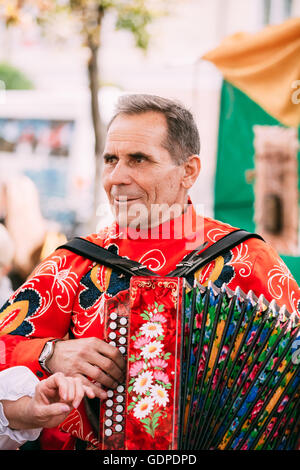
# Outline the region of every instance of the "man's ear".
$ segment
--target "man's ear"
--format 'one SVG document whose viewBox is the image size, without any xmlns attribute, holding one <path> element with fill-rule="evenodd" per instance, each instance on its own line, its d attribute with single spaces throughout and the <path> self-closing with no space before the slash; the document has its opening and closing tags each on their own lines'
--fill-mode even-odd
<svg viewBox="0 0 300 470">
<path fill-rule="evenodd" d="M 188 157 L 187 161 L 183 163 L 184 169 L 184 173 L 182 181 L 182 184 L 185 189 L 190 189 L 198 178 L 201 168 L 201 161 L 199 155 L 194 154 Z"/>
</svg>

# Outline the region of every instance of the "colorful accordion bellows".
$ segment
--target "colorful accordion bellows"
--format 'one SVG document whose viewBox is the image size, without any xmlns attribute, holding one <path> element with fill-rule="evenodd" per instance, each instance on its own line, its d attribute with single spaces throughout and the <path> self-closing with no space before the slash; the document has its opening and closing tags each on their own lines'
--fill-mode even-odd
<svg viewBox="0 0 300 470">
<path fill-rule="evenodd" d="M 100 407 L 100 437 L 103 449 L 149 449 L 154 450 L 187 449 L 296 449 L 299 441 L 300 352 L 299 319 L 262 298 L 257 299 L 251 292 L 246 295 L 238 289 L 234 293 L 225 286 L 220 290 L 211 284 L 206 287 L 197 284 L 192 289 L 183 278 L 132 277 L 129 291 L 120 292 L 117 296 L 107 300 L 106 309 L 106 340 L 120 348 L 126 357 L 128 366 L 126 384 L 108 392 L 108 398 Z"/>
</svg>

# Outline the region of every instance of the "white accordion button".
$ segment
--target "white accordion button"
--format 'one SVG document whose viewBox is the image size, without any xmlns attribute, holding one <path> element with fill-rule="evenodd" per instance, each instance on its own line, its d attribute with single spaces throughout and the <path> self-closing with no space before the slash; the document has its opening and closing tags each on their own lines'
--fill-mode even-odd
<svg viewBox="0 0 300 470">
<path fill-rule="evenodd" d="M 123 337 L 118 338 L 120 339 L 118 340 L 121 345 L 127 344 L 126 343 L 126 338 L 122 336 Z"/>
<path fill-rule="evenodd" d="M 124 409 L 125 408 L 121 405 L 117 405 L 116 407 L 116 411 L 119 413 L 122 413 Z"/>
<path fill-rule="evenodd" d="M 109 328 L 113 330 L 117 328 L 117 323 L 113 321 L 109 324 Z"/>
<path fill-rule="evenodd" d="M 107 419 L 105 422 L 105 424 L 107 427 L 111 427 L 113 423 L 111 419 Z"/>
<path fill-rule="evenodd" d="M 112 320 L 116 320 L 117 318 L 117 313 L 116 312 L 112 312 L 110 315 L 110 319 Z"/>
<path fill-rule="evenodd" d="M 124 397 L 122 395 L 118 395 L 116 398 L 116 399 L 118 403 L 122 403 L 124 401 Z"/>
<path fill-rule="evenodd" d="M 109 335 L 109 339 L 114 340 L 116 337 L 116 333 L 114 332 L 110 332 Z"/>
<path fill-rule="evenodd" d="M 119 331 L 121 335 L 126 335 L 127 331 L 127 329 L 123 327 L 121 327 Z"/>
<path fill-rule="evenodd" d="M 117 392 L 119 393 L 123 393 L 124 391 L 124 386 L 123 385 L 119 385 L 117 388 Z"/>
<path fill-rule="evenodd" d="M 113 411 L 111 409 L 107 409 L 109 410 L 106 410 L 105 414 L 107 417 L 111 417 L 113 415 Z"/>
<path fill-rule="evenodd" d="M 108 390 L 107 392 L 107 396 L 108 398 L 112 398 L 114 394 L 113 390 Z"/>
<path fill-rule="evenodd" d="M 123 428 L 122 425 L 118 424 L 115 426 L 115 431 L 117 432 L 121 432 Z"/>
<path fill-rule="evenodd" d="M 109 344 L 113 346 L 116 346 L 116 342 L 114 341 L 110 341 Z"/>
<path fill-rule="evenodd" d="M 127 324 L 127 318 L 125 317 L 121 317 L 119 321 L 122 326 L 123 326 Z"/>
<path fill-rule="evenodd" d="M 120 346 L 119 349 L 119 351 L 122 353 L 120 354 L 125 354 L 126 352 L 126 348 L 124 346 Z"/>
<path fill-rule="evenodd" d="M 110 399 L 106 401 L 106 406 L 108 407 L 112 407 L 113 405 L 113 400 L 110 400 Z"/>
<path fill-rule="evenodd" d="M 105 430 L 105 435 L 108 437 L 112 435 L 112 430 L 109 428 Z"/>
<path fill-rule="evenodd" d="M 123 416 L 119 414 L 118 416 L 117 414 L 115 420 L 119 423 L 123 421 Z"/>
</svg>

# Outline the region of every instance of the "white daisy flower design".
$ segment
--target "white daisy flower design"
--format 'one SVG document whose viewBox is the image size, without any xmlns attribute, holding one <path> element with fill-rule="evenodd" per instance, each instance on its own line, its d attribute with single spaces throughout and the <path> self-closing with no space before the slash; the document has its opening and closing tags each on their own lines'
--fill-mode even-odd
<svg viewBox="0 0 300 470">
<path fill-rule="evenodd" d="M 152 410 L 154 405 L 152 398 L 147 396 L 147 397 L 142 398 L 135 406 L 133 411 L 134 415 L 137 419 L 142 419 L 146 417 Z"/>
<path fill-rule="evenodd" d="M 151 397 L 154 401 L 157 404 L 165 407 L 169 400 L 168 391 L 163 387 L 159 385 L 154 385 L 151 389 Z"/>
<path fill-rule="evenodd" d="M 154 341 L 148 344 L 142 349 L 141 354 L 145 359 L 151 359 L 156 357 L 161 353 L 163 348 L 163 344 L 159 341 Z"/>
<path fill-rule="evenodd" d="M 152 371 L 144 371 L 139 375 L 135 381 L 133 386 L 133 390 L 138 394 L 145 394 L 152 384 L 153 378 Z"/>
<path fill-rule="evenodd" d="M 151 322 L 147 322 L 140 328 L 141 332 L 147 337 L 154 338 L 158 336 L 163 335 L 163 329 L 161 324 L 159 323 Z"/>
</svg>

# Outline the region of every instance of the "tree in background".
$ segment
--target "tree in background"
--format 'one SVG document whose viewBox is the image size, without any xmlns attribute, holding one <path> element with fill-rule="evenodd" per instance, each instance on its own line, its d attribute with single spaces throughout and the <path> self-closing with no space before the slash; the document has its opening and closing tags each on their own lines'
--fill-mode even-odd
<svg viewBox="0 0 300 470">
<path fill-rule="evenodd" d="M 101 157 L 103 149 L 104 137 L 98 98 L 100 83 L 100 70 L 98 58 L 101 45 L 101 32 L 104 15 L 112 10 L 116 13 L 116 22 L 115 26 L 117 30 L 127 30 L 134 36 L 136 47 L 146 51 L 149 43 L 150 37 L 147 27 L 154 19 L 165 13 L 160 7 L 165 7 L 169 0 L 12 0 L 8 2 L 0 0 L 0 15 L 4 20 L 7 27 L 21 26 L 24 19 L 29 17 L 40 26 L 44 26 L 58 14 L 67 14 L 75 27 L 80 33 L 83 40 L 83 44 L 89 51 L 89 57 L 87 63 L 91 102 L 91 111 L 95 141 L 94 213 L 99 205 L 101 169 Z"/>
</svg>

